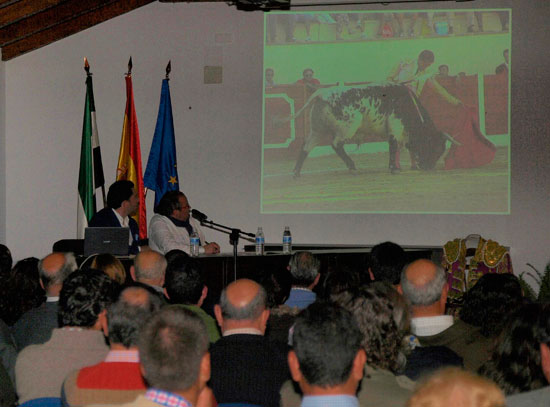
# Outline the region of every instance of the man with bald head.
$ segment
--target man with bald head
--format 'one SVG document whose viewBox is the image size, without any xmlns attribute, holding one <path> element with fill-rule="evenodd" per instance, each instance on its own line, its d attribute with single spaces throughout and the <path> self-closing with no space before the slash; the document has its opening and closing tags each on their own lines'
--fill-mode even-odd
<svg viewBox="0 0 550 407">
<path fill-rule="evenodd" d="M 46 294 L 46 301 L 39 306 L 28 311 L 16 322 L 12 329 L 14 338 L 18 351 L 31 344 L 40 344 L 45 342 L 50 339 L 53 329 L 58 327 L 58 319 L 57 314 L 59 295 L 63 285 L 63 282 L 68 275 L 77 269 L 77 265 L 73 253 L 52 253 L 42 259 L 38 264 L 40 283 Z"/>
<path fill-rule="evenodd" d="M 164 256 L 160 253 L 152 250 L 144 251 L 137 254 L 134 260 L 134 265 L 129 269 L 133 280 L 139 283 L 145 284 L 153 288 L 162 295 L 163 293 L 163 288 L 165 280 L 165 273 L 167 265 L 167 262 Z"/>
<path fill-rule="evenodd" d="M 427 259 L 419 259 L 406 266 L 402 272 L 399 290 L 410 303 L 412 312 L 411 331 L 417 338 L 422 347 L 434 346 L 447 347 L 463 359 L 465 368 L 476 371 L 489 356 L 485 341 L 478 329 L 459 320 L 455 321 L 451 315 L 445 315 L 445 309 L 448 291 L 447 277 L 443 268 Z"/>
<path fill-rule="evenodd" d="M 270 342 L 264 335 L 269 314 L 266 308 L 266 293 L 263 287 L 251 280 L 241 279 L 228 285 L 222 292 L 219 304 L 215 306 L 215 315 L 222 332 L 222 338 L 211 347 L 211 380 L 210 384 L 218 403 L 246 403 L 268 407 L 279 405 L 279 392 L 283 383 L 289 376 L 286 360 L 287 349 L 281 344 Z"/>
<path fill-rule="evenodd" d="M 90 404 L 116 404 L 133 401 L 138 395 L 145 393 L 147 387 L 141 375 L 137 345 L 139 329 L 152 315 L 162 307 L 162 301 L 152 288 L 130 287 L 121 292 L 116 302 L 107 309 L 107 325 L 103 327 L 105 335 L 109 338 L 110 350 L 103 362 L 77 370 L 69 374 L 63 384 L 62 393 L 63 405 L 80 406 Z"/>
</svg>

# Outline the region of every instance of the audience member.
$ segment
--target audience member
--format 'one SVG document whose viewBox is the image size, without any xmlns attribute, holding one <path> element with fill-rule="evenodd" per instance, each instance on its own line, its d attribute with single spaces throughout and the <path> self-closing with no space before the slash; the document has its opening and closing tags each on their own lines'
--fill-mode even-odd
<svg viewBox="0 0 550 407">
<path fill-rule="evenodd" d="M 535 364 L 539 363 L 539 367 L 546 380 L 544 387 L 534 390 L 520 393 L 507 397 L 507 407 L 546 407 L 550 399 L 550 305 L 546 304 L 540 308 L 536 326 L 535 341 L 540 344 L 540 359 L 536 356 L 530 360 Z M 523 368 L 518 365 L 509 367 L 513 371 L 512 375 L 530 370 L 530 368 Z M 520 368 L 518 371 L 514 367 Z"/>
<path fill-rule="evenodd" d="M 287 344 L 289 339 L 289 331 L 294 322 L 295 316 L 300 312 L 297 308 L 289 307 L 285 303 L 290 294 L 292 277 L 288 269 L 285 268 L 261 272 L 262 278 L 260 282 L 266 291 L 267 299 L 267 305 L 270 311 L 270 314 L 265 335 L 269 339 Z"/>
<path fill-rule="evenodd" d="M 362 378 L 366 357 L 361 345 L 362 337 L 361 333 L 351 314 L 347 311 L 333 304 L 321 302 L 312 305 L 300 313 L 296 320 L 293 335 L 293 348 L 288 355 L 288 364 L 294 381 L 298 383 L 304 395 L 301 407 L 331 406 L 359 406 L 356 396 L 357 388 Z"/>
<path fill-rule="evenodd" d="M 80 406 L 91 404 L 115 404 L 133 401 L 139 395 L 145 393 L 146 387 L 141 374 L 137 346 L 139 329 L 149 318 L 152 314 L 161 308 L 162 302 L 158 296 L 141 287 L 128 287 L 121 292 L 116 302 L 109 306 L 107 313 L 107 333 L 110 345 L 110 350 L 104 361 L 92 366 L 85 367 L 69 374 L 64 381 L 61 394 L 63 405 Z"/>
<path fill-rule="evenodd" d="M 12 258 L 11 253 L 8 247 L 2 244 L 0 244 L 0 278 L 3 276 L 8 275 L 10 274 L 12 267 Z"/>
<path fill-rule="evenodd" d="M 165 275 L 167 264 L 165 257 L 161 254 L 153 250 L 149 250 L 138 253 L 134 259 L 134 263 L 130 269 L 131 278 L 136 282 L 148 285 L 163 295 L 165 279 Z"/>
<path fill-rule="evenodd" d="M 240 279 L 228 285 L 222 292 L 219 305 L 215 305 L 215 314 L 222 331 L 222 338 L 211 347 L 212 374 L 210 383 L 216 399 L 220 403 L 247 403 L 265 406 L 279 406 L 281 384 L 288 378 L 288 368 L 286 364 L 286 347 L 271 341 L 264 337 L 269 312 L 266 308 L 266 294 L 264 288 L 250 279 Z"/>
<path fill-rule="evenodd" d="M 46 293 L 46 301 L 39 306 L 28 311 L 17 321 L 13 327 L 13 332 L 14 338 L 18 351 L 31 344 L 40 344 L 45 342 L 50 339 L 53 329 L 58 327 L 58 319 L 57 315 L 59 296 L 64 281 L 71 273 L 77 269 L 76 259 L 72 253 L 52 253 L 41 260 L 38 265 L 40 284 Z"/>
<path fill-rule="evenodd" d="M 185 255 L 173 259 L 167 266 L 165 283 L 166 291 L 170 303 L 179 305 L 191 311 L 201 318 L 205 324 L 209 337 L 211 343 L 216 342 L 220 337 L 216 321 L 201 308 L 208 293 L 208 287 L 205 285 L 201 275 L 200 263 L 196 260 Z"/>
<path fill-rule="evenodd" d="M 12 381 L 9 376 L 3 365 L 0 362 L 0 407 L 12 407 L 17 405 L 16 401 L 17 401 L 16 393 L 14 389 Z"/>
<path fill-rule="evenodd" d="M 403 340 L 409 324 L 409 317 L 405 303 L 402 299 L 401 306 L 393 302 L 391 292 L 395 293 L 393 298 L 400 298 L 398 294 L 389 282 L 377 282 L 332 297 L 334 301 L 352 313 L 363 336 L 361 344 L 367 355 L 365 370 L 365 376 L 358 397 L 361 406 L 402 406 L 411 394 L 414 384 L 411 380 L 401 374 L 405 367 L 407 361 L 405 352 L 407 344 Z"/>
<path fill-rule="evenodd" d="M 8 405 L 12 404 L 2 404 L 2 401 L 7 402 L 13 399 L 14 403 L 16 399 L 14 387 L 15 379 L 15 366 L 17 355 L 15 344 L 9 327 L 0 318 L 0 406 Z M 2 399 L 2 394 L 6 393 L 4 399 Z"/>
<path fill-rule="evenodd" d="M 342 267 L 338 270 L 332 271 L 327 274 L 322 283 L 321 295 L 323 299 L 330 299 L 334 295 L 355 289 L 361 284 L 360 280 L 359 273 L 347 267 Z"/>
<path fill-rule="evenodd" d="M 60 328 L 54 329 L 50 340 L 42 344 L 28 346 L 19 353 L 16 363 L 16 387 L 19 398 L 21 404 L 29 400 L 46 397 L 59 397 L 63 380 L 70 371 L 99 362 L 104 359 L 108 352 L 102 330 L 105 323 L 107 308 L 112 302 L 118 289 L 118 285 L 102 272 L 97 270 L 90 269 L 85 271 L 75 271 L 66 278 L 60 293 L 58 313 Z"/>
<path fill-rule="evenodd" d="M 450 349 L 463 358 L 465 367 L 469 370 L 475 371 L 487 358 L 486 340 L 477 328 L 458 320 L 454 321 L 452 315 L 445 315 L 445 308 L 448 290 L 448 286 L 444 269 L 431 261 L 424 259 L 419 259 L 408 265 L 402 272 L 400 289 L 406 299 L 410 302 L 412 312 L 411 331 L 417 338 L 421 346 L 444 346 Z"/>
<path fill-rule="evenodd" d="M 316 300 L 316 294 L 312 291 L 319 281 L 320 276 L 319 272 L 320 266 L 320 262 L 311 252 L 295 252 L 291 258 L 289 264 L 290 271 L 293 279 L 292 287 L 288 300 L 284 303 L 291 307 L 298 307 L 300 310 L 305 308 Z"/>
<path fill-rule="evenodd" d="M 191 207 L 186 196 L 181 191 L 168 191 L 161 199 L 155 209 L 155 214 L 152 218 L 149 225 L 149 242 L 151 248 L 164 254 L 174 249 L 179 249 L 185 251 L 188 255 L 190 252 L 190 235 L 195 232 L 199 235 L 200 243 L 199 252 L 208 254 L 219 253 L 220 248 L 216 242 L 206 243 L 204 235 L 197 221 L 190 216 Z"/>
<path fill-rule="evenodd" d="M 407 403 L 405 407 L 505 407 L 505 400 L 502 392 L 495 383 L 469 372 L 456 368 L 447 368 L 436 373 L 421 384 Z"/>
<path fill-rule="evenodd" d="M 0 299 L 1 317 L 7 325 L 13 326 L 18 319 L 26 312 L 41 305 L 45 299 L 45 293 L 43 288 L 41 287 L 38 269 L 39 260 L 33 256 L 19 261 L 15 264 L 9 277 L 5 284 L 1 289 Z"/>
<path fill-rule="evenodd" d="M 124 267 L 120 260 L 111 254 L 106 253 L 95 256 L 89 268 L 100 270 L 106 273 L 109 277 L 120 285 L 124 285 L 126 282 L 126 272 Z"/>
<path fill-rule="evenodd" d="M 399 282 L 402 270 L 406 263 L 406 258 L 405 251 L 398 244 L 388 241 L 376 245 L 372 248 L 370 253 L 368 270 L 372 281 L 386 281 L 396 286 Z"/>
<path fill-rule="evenodd" d="M 206 384 L 210 376 L 210 363 L 208 349 L 208 336 L 203 323 L 195 314 L 179 307 L 165 307 L 152 316 L 145 324 L 139 335 L 138 346 L 143 375 L 149 387 L 145 395 L 140 395 L 132 402 L 120 406 L 129 407 L 156 407 L 163 406 L 198 407 L 215 405 L 211 392 Z"/>
<path fill-rule="evenodd" d="M 180 258 L 181 257 L 190 257 L 187 253 L 182 250 L 178 249 L 173 249 L 166 253 L 165 255 L 168 265 L 173 261 Z"/>
<path fill-rule="evenodd" d="M 127 180 L 119 180 L 112 184 L 109 188 L 107 196 L 107 206 L 96 213 L 89 222 L 90 227 L 129 227 L 129 254 L 135 254 L 139 252 L 139 230 L 138 223 L 131 216 L 135 215 L 139 207 L 139 199 L 138 192 L 133 183 Z"/>
<path fill-rule="evenodd" d="M 523 296 L 521 286 L 517 277 L 510 273 L 499 274 L 493 273 L 489 273 L 482 276 L 471 289 L 466 292 L 463 297 L 463 304 L 460 310 L 459 315 L 460 319 L 465 322 L 480 329 L 481 334 L 488 338 L 496 338 L 500 333 L 507 322 L 510 314 L 516 311 L 523 303 Z"/>
<path fill-rule="evenodd" d="M 543 388 L 549 384 L 547 378 L 549 371 L 549 352 L 548 344 L 550 340 L 550 307 L 539 304 L 528 304 L 523 306 L 509 318 L 509 322 L 503 330 L 496 343 L 490 359 L 480 368 L 479 372 L 490 379 L 494 380 L 507 395 L 529 392 Z M 548 387 L 540 393 L 548 395 Z M 529 396 L 525 396 L 525 400 L 529 400 Z"/>
</svg>

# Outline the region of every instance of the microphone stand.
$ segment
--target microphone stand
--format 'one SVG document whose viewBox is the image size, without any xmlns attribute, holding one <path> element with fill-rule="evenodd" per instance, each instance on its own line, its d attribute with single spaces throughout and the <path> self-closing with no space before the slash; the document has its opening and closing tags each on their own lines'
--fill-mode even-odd
<svg viewBox="0 0 550 407">
<path fill-rule="evenodd" d="M 205 218 L 202 219 L 198 219 L 201 225 L 220 232 L 224 233 L 229 234 L 229 241 L 233 248 L 233 260 L 234 280 L 238 279 L 237 278 L 237 248 L 240 236 L 241 237 L 246 240 L 251 240 L 246 237 L 256 238 L 254 234 L 242 231 L 236 228 L 231 228 L 227 226 L 219 224 Z"/>
</svg>

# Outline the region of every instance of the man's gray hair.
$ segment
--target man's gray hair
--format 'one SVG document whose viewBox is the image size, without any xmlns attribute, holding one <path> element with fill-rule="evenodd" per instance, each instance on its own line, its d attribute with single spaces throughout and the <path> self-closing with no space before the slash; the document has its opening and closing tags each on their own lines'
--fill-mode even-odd
<svg viewBox="0 0 550 407">
<path fill-rule="evenodd" d="M 39 276 L 45 288 L 53 285 L 62 284 L 65 279 L 74 271 L 78 269 L 75 257 L 73 253 L 67 252 L 68 253 L 63 253 L 64 257 L 64 262 L 62 266 L 59 270 L 44 270 L 43 265 L 44 260 L 47 256 L 41 259 L 38 264 Z"/>
<path fill-rule="evenodd" d="M 436 270 L 434 278 L 432 280 L 421 286 L 417 286 L 411 283 L 407 278 L 407 272 L 408 264 L 403 270 L 400 281 L 403 294 L 409 301 L 412 306 L 427 306 L 434 303 L 440 299 L 444 287 L 447 282 L 445 270 L 441 266 L 434 264 Z"/>
<path fill-rule="evenodd" d="M 162 254 L 155 251 L 149 251 L 145 252 L 141 252 L 137 254 L 134 260 L 135 276 L 137 281 L 146 280 L 155 280 L 160 279 L 164 277 L 167 266 L 166 258 Z M 157 253 L 155 260 L 150 262 L 146 262 L 147 264 L 143 264 L 144 262 L 140 261 L 142 256 L 151 254 L 151 252 Z"/>
<path fill-rule="evenodd" d="M 226 289 L 222 291 L 219 304 L 224 318 L 231 320 L 254 320 L 258 318 L 266 308 L 267 296 L 265 289 L 260 284 L 258 287 L 258 292 L 254 298 L 249 303 L 243 307 L 236 307 L 228 300 L 227 296 Z"/>
<path fill-rule="evenodd" d="M 144 370 L 144 376 L 150 386 L 171 392 L 184 391 L 192 387 L 199 377 L 202 359 L 208 349 L 208 336 L 205 324 L 197 315 L 190 311 L 176 305 L 171 305 L 163 308 L 146 321 L 139 334 L 138 345 L 140 360 Z"/>
<path fill-rule="evenodd" d="M 292 256 L 289 263 L 290 271 L 294 281 L 293 282 L 294 285 L 307 287 L 312 284 L 319 273 L 320 265 L 320 261 L 312 253 L 304 251 L 299 251 Z"/>
</svg>

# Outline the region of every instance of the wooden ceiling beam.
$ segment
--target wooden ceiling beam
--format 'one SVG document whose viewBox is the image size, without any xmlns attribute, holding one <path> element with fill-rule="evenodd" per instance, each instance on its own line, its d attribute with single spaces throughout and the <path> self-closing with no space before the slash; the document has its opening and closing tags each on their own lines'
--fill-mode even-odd
<svg viewBox="0 0 550 407">
<path fill-rule="evenodd" d="M 7 25 L 33 15 L 47 9 L 57 6 L 66 0 L 22 0 L 5 6 L 0 9 L 0 27 Z M 83 0 L 83 4 L 87 2 Z"/>
<path fill-rule="evenodd" d="M 38 13 L 12 24 L 0 28 L 0 47 L 13 42 L 22 39 L 40 31 L 51 28 L 59 24 L 83 14 L 97 9 L 110 3 L 115 2 L 119 0 L 68 0 L 56 7 Z"/>
<path fill-rule="evenodd" d="M 15 3 L 21 0 L 0 0 L 0 7 L 5 7 L 11 3 Z"/>
<path fill-rule="evenodd" d="M 2 47 L 2 60 L 6 61 L 28 52 L 39 48 L 71 35 L 75 34 L 86 29 L 103 22 L 150 3 L 157 0 L 120 0 L 114 3 L 111 3 L 88 13 L 82 14 L 72 19 L 42 31 L 38 32 L 20 40 L 15 41 Z M 80 1 L 85 2 L 85 0 Z"/>
</svg>

